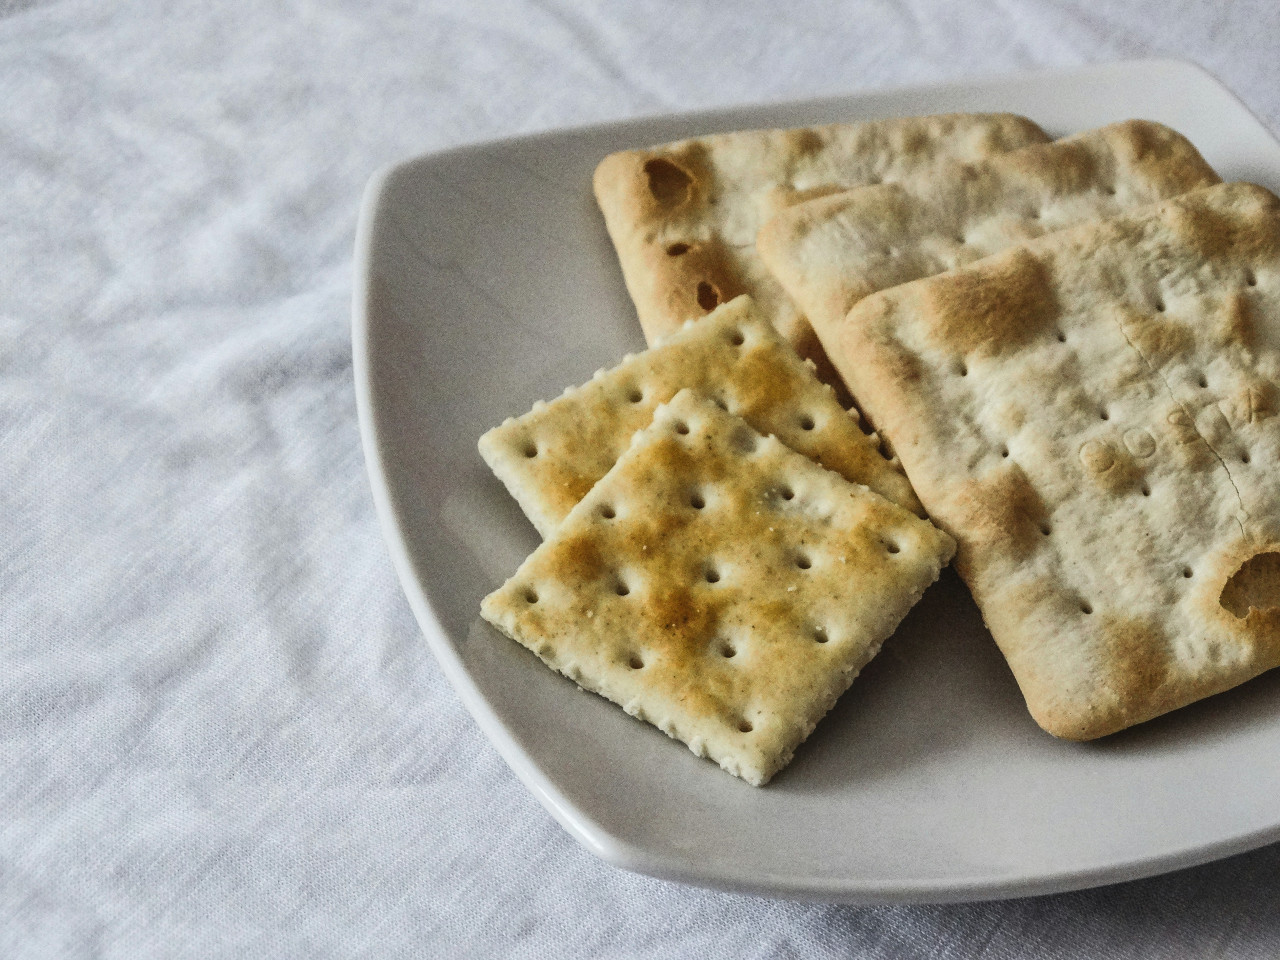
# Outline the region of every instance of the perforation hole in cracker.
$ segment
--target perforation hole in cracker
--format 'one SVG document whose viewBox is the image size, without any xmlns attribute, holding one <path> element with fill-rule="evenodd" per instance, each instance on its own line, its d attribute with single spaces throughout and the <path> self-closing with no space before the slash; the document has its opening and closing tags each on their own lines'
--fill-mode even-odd
<svg viewBox="0 0 1280 960">
<path fill-rule="evenodd" d="M 647 177 L 649 190 L 654 200 L 664 207 L 674 207 L 683 203 L 689 198 L 693 181 L 692 175 L 677 164 L 666 158 L 649 159 L 642 168 Z"/>
<path fill-rule="evenodd" d="M 696 289 L 696 298 L 699 305 L 705 312 L 709 313 L 721 303 L 721 294 L 719 289 L 709 281 L 703 280 L 698 283 Z"/>
</svg>

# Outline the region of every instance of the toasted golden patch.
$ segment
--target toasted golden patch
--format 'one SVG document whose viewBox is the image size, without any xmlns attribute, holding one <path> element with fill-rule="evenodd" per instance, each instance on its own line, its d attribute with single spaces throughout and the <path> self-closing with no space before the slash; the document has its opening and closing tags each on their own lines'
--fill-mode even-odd
<svg viewBox="0 0 1280 960">
<path fill-rule="evenodd" d="M 1244 183 L 1194 191 L 1119 217 L 1059 232 L 956 271 L 877 293 L 859 303 L 837 327 L 832 355 L 870 416 L 892 441 L 929 515 L 958 541 L 957 568 L 970 587 L 1038 722 L 1056 735 L 1084 740 L 1109 733 L 1238 684 L 1280 662 L 1280 419 L 1274 416 L 1280 372 L 1280 207 L 1267 191 Z M 966 334 L 977 305 L 998 315 Z M 954 361 L 958 339 L 969 348 L 963 369 Z M 980 283 L 986 288 L 969 298 L 954 295 Z M 1232 317 L 1225 337 L 1221 317 Z"/>
<path fill-rule="evenodd" d="M 1039 494 L 1018 465 L 1005 459 L 1000 466 L 984 477 L 973 480 L 957 491 L 957 507 L 964 527 L 974 541 L 992 544 L 998 543 L 1010 550 L 1025 554 L 1030 554 L 1049 531 L 1046 508 Z"/>
<path fill-rule="evenodd" d="M 1042 263 L 1015 248 L 1006 255 L 988 260 L 968 271 L 941 274 L 928 291 L 932 306 L 927 315 L 935 321 L 929 332 L 939 346 L 956 356 L 992 354 L 1016 349 L 1048 328 L 1058 313 L 1050 280 Z"/>
<path fill-rule="evenodd" d="M 705 320 L 688 326 L 652 349 L 625 359 L 618 367 L 598 373 L 591 381 L 487 432 L 479 441 L 480 452 L 494 473 L 503 481 L 540 533 L 546 537 L 614 463 L 636 431 L 648 425 L 655 409 L 687 386 L 710 397 L 763 433 L 774 435 L 799 452 L 856 483 L 860 483 L 917 513 L 921 509 L 897 462 L 881 454 L 876 436 L 864 434 L 855 415 L 844 411 L 833 394 L 780 338 L 745 296 L 721 307 Z"/>
<path fill-rule="evenodd" d="M 483 617 L 580 685 L 601 694 L 753 784 L 762 785 L 782 767 L 949 560 L 955 544 L 934 526 L 868 490 L 839 478 L 687 389 L 659 409 L 618 461 L 506 584 L 482 601 Z"/>
</svg>

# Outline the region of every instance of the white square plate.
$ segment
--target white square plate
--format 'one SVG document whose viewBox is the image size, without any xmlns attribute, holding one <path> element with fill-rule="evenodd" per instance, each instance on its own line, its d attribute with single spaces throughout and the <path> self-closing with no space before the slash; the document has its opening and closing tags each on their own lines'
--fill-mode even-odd
<svg viewBox="0 0 1280 960">
<path fill-rule="evenodd" d="M 479 600 L 509 576 L 540 539 L 475 452 L 481 432 L 644 345 L 589 185 L 593 167 L 606 153 L 709 132 L 953 111 L 1010 111 L 1025 114 L 1057 136 L 1132 117 L 1160 120 L 1188 135 L 1223 176 L 1280 188 L 1280 146 L 1234 96 L 1208 75 L 1184 62 L 1148 61 L 833 99 L 649 119 L 475 146 L 403 162 L 373 177 L 365 196 L 357 242 L 353 333 L 361 431 L 380 521 L 409 601 L 449 680 L 515 772 L 575 839 L 609 862 L 654 875 L 725 888 L 863 903 L 958 900 L 1043 893 L 1143 876 L 1237 852 L 1280 838 L 1280 672 L 1092 745 L 1056 741 L 1037 728 L 965 589 L 951 573 L 943 576 L 780 776 L 766 789 L 751 788 L 594 694 L 585 693 L 479 620 Z"/>
</svg>

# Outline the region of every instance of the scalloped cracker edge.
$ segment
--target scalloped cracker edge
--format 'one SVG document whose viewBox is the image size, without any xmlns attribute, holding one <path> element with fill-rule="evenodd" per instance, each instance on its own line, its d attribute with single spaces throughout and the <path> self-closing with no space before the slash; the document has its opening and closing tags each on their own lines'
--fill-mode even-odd
<svg viewBox="0 0 1280 960">
<path fill-rule="evenodd" d="M 715 399 L 762 433 L 773 434 L 801 454 L 917 513 L 922 510 L 897 462 L 881 453 L 877 437 L 863 433 L 856 413 L 845 411 L 832 393 L 779 337 L 748 296 L 721 306 L 711 316 L 691 324 L 649 350 L 627 357 L 613 370 L 597 372 L 591 381 L 500 425 L 480 437 L 479 452 L 542 535 L 547 537 L 626 449 L 634 433 L 648 425 L 655 409 L 686 386 Z"/>
</svg>

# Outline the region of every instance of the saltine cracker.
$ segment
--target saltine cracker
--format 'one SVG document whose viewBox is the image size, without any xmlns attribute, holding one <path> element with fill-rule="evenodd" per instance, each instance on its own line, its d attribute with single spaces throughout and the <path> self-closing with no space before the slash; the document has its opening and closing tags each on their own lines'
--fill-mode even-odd
<svg viewBox="0 0 1280 960">
<path fill-rule="evenodd" d="M 853 308 L 830 343 L 833 358 L 872 417 L 890 437 L 930 517 L 958 540 L 956 562 L 1040 726 L 1063 738 L 1099 737 L 1241 683 L 1280 663 L 1280 337 L 1280 200 L 1259 186 L 1227 184 L 1193 192 L 1133 213 L 1049 235 L 963 268 L 875 294 Z"/>
<path fill-rule="evenodd" d="M 819 466 L 687 389 L 659 409 L 617 462 L 507 583 L 482 601 L 482 617 L 584 688 L 597 692 L 753 785 L 763 785 L 783 766 L 937 576 L 954 551 L 953 540 L 928 522 Z"/>
</svg>

